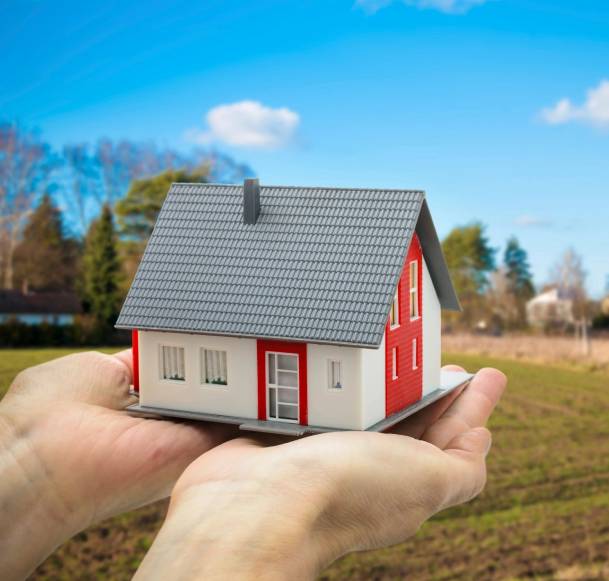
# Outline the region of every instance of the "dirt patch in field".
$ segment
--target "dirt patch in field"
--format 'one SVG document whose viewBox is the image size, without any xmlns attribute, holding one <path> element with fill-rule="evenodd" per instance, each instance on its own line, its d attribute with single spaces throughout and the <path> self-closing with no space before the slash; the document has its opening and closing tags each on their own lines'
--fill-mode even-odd
<svg viewBox="0 0 609 581">
<path fill-rule="evenodd" d="M 553 337 L 519 334 L 510 334 L 498 337 L 468 334 L 445 334 L 442 338 L 443 351 L 453 353 L 464 353 L 484 356 L 503 357 L 542 363 L 565 364 L 588 368 L 592 370 L 609 370 L 609 338 L 592 338 L 590 342 L 590 353 L 583 353 L 581 342 L 576 341 L 574 337 Z"/>
</svg>

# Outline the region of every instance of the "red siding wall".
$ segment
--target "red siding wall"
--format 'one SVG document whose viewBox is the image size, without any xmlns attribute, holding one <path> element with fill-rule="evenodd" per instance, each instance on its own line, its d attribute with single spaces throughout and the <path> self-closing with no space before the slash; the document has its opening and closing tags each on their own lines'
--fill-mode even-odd
<svg viewBox="0 0 609 581">
<path fill-rule="evenodd" d="M 422 280 L 423 274 L 422 251 L 419 239 L 415 233 L 408 252 L 398 286 L 399 302 L 399 327 L 390 330 L 389 319 L 386 326 L 386 415 L 388 416 L 418 401 L 422 395 L 422 375 L 423 370 L 422 361 L 422 321 L 423 317 L 422 302 Z M 409 265 L 415 259 L 418 263 L 418 308 L 419 318 L 410 321 Z M 412 341 L 417 338 L 417 369 L 412 370 Z M 397 348 L 398 362 L 398 378 L 393 380 L 393 348 Z"/>
<path fill-rule="evenodd" d="M 299 386 L 299 424 L 308 425 L 307 379 L 307 347 L 306 343 L 296 343 L 284 341 L 257 339 L 257 363 L 258 385 L 258 419 L 263 420 L 267 420 L 267 411 L 266 354 L 267 351 L 283 353 L 298 354 Z"/>
</svg>

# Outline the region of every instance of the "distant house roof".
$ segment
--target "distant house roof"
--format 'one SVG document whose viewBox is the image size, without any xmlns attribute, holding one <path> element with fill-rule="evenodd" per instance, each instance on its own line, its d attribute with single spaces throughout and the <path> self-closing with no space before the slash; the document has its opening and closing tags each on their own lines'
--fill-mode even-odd
<svg viewBox="0 0 609 581">
<path fill-rule="evenodd" d="M 544 291 L 530 299 L 526 304 L 542 304 L 555 303 L 561 301 L 571 301 L 567 294 L 556 287 Z"/>
<path fill-rule="evenodd" d="M 25 293 L 15 290 L 0 290 L 0 314 L 47 314 L 51 315 L 70 314 L 78 314 L 82 312 L 81 304 L 78 298 L 74 293 L 66 292 L 35 292 Z"/>
<path fill-rule="evenodd" d="M 260 215 L 255 224 L 244 224 L 243 186 L 239 185 L 174 184 L 168 194 L 117 323 L 117 327 L 297 340 L 369 347 L 376 347 L 381 343 L 390 307 L 413 234 L 418 233 L 429 270 L 442 306 L 455 311 L 459 306 L 424 196 L 422 191 L 268 186 L 260 187 Z"/>
</svg>

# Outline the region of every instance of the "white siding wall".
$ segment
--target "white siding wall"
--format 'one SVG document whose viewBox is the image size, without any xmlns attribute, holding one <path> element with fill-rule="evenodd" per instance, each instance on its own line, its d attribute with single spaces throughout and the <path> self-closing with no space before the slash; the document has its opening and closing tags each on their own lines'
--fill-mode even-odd
<svg viewBox="0 0 609 581">
<path fill-rule="evenodd" d="M 362 428 L 365 429 L 371 426 L 385 417 L 386 413 L 386 396 L 385 375 L 386 371 L 385 348 L 385 338 L 384 335 L 379 349 L 362 349 L 362 375 L 363 381 L 362 392 L 363 410 L 362 414 L 363 418 L 363 423 Z"/>
<path fill-rule="evenodd" d="M 425 261 L 423 260 L 423 373 L 423 396 L 440 387 L 441 351 L 441 307 Z"/>
<path fill-rule="evenodd" d="M 257 418 L 257 377 L 256 340 L 215 336 L 139 331 L 140 380 L 140 404 L 147 406 L 153 406 L 179 410 L 194 411 L 250 418 Z M 200 351 L 201 347 L 227 351 L 227 386 L 217 385 L 206 385 L 201 382 L 201 370 Z M 159 356 L 160 345 L 171 345 L 185 347 L 185 372 L 186 378 L 185 382 L 168 381 L 161 379 Z"/>
<path fill-rule="evenodd" d="M 202 335 L 139 331 L 141 405 L 249 418 L 257 418 L 257 371 L 256 340 Z M 308 405 L 308 424 L 347 429 L 364 429 L 385 418 L 385 339 L 377 350 L 312 344 L 307 345 Z M 226 350 L 228 386 L 201 384 L 201 348 Z M 182 382 L 161 380 L 159 353 L 161 344 L 184 347 L 186 380 Z M 342 361 L 342 390 L 329 389 L 328 360 Z M 424 378 L 426 366 L 430 364 L 424 361 Z"/>
<path fill-rule="evenodd" d="M 308 364 L 307 368 L 308 378 L 308 423 L 312 425 L 349 429 L 362 429 L 362 355 L 363 349 L 327 345 L 309 344 L 307 348 Z M 328 364 L 329 360 L 338 360 L 342 362 L 342 382 L 343 386 L 342 390 L 329 389 Z"/>
<path fill-rule="evenodd" d="M 256 340 L 189 334 L 139 331 L 140 377 L 140 401 L 142 405 L 180 410 L 195 411 L 248 418 L 257 418 L 257 372 Z M 362 429 L 362 349 L 310 344 L 307 347 L 308 402 L 308 424 L 349 429 Z M 227 350 L 228 386 L 210 386 L 201 383 L 200 348 Z M 185 347 L 186 380 L 182 382 L 161 380 L 159 353 L 161 344 Z M 331 358 L 342 362 L 343 390 L 329 390 L 328 362 Z"/>
</svg>

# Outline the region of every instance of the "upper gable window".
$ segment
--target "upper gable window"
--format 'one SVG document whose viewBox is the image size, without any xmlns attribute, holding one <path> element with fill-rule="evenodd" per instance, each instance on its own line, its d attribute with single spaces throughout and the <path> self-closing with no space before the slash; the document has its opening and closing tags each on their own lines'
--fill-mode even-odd
<svg viewBox="0 0 609 581">
<path fill-rule="evenodd" d="M 399 285 L 395 293 L 391 308 L 390 315 L 390 328 L 392 329 L 398 327 L 400 323 L 399 302 Z"/>
<path fill-rule="evenodd" d="M 410 316 L 411 320 L 419 317 L 419 307 L 418 284 L 418 263 L 417 260 L 410 262 L 409 273 L 409 283 L 410 289 L 409 293 L 410 305 Z"/>
<path fill-rule="evenodd" d="M 161 366 L 160 364 L 161 375 L 161 379 L 185 382 L 185 356 L 183 347 L 165 345 L 161 345 L 160 350 Z"/>
</svg>

